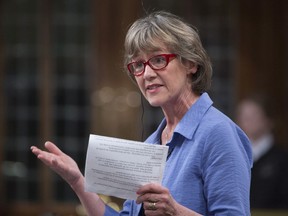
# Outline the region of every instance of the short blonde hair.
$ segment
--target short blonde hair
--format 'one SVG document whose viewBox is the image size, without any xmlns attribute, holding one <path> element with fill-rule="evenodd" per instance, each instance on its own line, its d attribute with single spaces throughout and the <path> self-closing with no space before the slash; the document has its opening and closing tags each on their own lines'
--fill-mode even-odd
<svg viewBox="0 0 288 216">
<path fill-rule="evenodd" d="M 192 91 L 198 94 L 208 91 L 211 85 L 212 73 L 212 68 L 210 59 L 202 45 L 197 29 L 191 26 L 179 17 L 168 12 L 162 11 L 158 11 L 150 14 L 143 18 L 138 19 L 132 24 L 127 33 L 124 46 L 125 47 L 124 64 L 127 72 L 131 78 L 135 81 L 135 77 L 128 72 L 126 66 L 132 59 L 134 57 L 138 55 L 142 52 L 146 53 L 158 50 L 164 46 L 172 53 L 176 54 L 183 61 L 190 61 L 198 65 L 198 71 L 192 76 Z"/>
</svg>

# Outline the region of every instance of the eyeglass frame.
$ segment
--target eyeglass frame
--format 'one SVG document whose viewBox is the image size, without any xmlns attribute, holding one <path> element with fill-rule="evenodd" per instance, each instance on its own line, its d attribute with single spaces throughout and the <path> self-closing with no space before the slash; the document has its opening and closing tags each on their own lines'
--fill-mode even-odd
<svg viewBox="0 0 288 216">
<path fill-rule="evenodd" d="M 156 70 L 156 71 L 161 70 L 168 66 L 169 63 L 175 58 L 172 57 L 178 57 L 176 56 L 178 55 L 171 53 L 173 54 L 161 54 L 153 56 L 146 61 L 147 62 L 141 61 L 135 61 L 128 64 L 127 65 L 128 71 L 129 71 L 131 75 L 136 76 L 141 76 L 145 71 L 147 65 L 149 65 L 151 69 Z M 166 63 L 163 67 L 159 68 L 155 68 L 151 63 L 150 65 L 150 60 L 156 57 L 159 57 L 157 56 L 161 56 L 165 57 Z M 134 64 L 135 63 L 142 63 L 144 65 L 143 70 L 142 72 L 134 74 L 136 73 L 132 72 L 132 69 L 130 69 L 130 65 Z M 172 60 L 171 58 L 172 58 L 173 58 Z"/>
</svg>

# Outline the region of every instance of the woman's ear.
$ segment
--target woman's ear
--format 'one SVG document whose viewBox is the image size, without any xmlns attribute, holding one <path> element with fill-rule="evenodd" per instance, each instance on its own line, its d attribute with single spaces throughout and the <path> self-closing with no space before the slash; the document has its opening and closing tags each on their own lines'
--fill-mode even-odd
<svg viewBox="0 0 288 216">
<path fill-rule="evenodd" d="M 196 73 L 198 69 L 198 65 L 196 63 L 189 61 L 185 61 L 185 63 L 183 63 L 185 66 L 187 70 L 187 74 L 194 74 Z"/>
</svg>

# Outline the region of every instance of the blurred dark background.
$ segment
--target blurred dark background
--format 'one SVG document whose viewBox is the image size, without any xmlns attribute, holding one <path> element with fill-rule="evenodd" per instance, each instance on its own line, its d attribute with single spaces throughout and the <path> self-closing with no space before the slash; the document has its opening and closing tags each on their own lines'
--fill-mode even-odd
<svg viewBox="0 0 288 216">
<path fill-rule="evenodd" d="M 136 140 L 143 140 L 152 131 L 162 118 L 161 112 L 156 108 L 151 108 L 144 102 L 144 121 L 140 121 L 142 113 L 140 93 L 124 72 L 122 63 L 123 43 L 126 31 L 132 22 L 143 15 L 156 10 L 167 10 L 180 16 L 198 28 L 202 41 L 212 60 L 214 71 L 212 88 L 210 94 L 217 107 L 233 119 L 235 106 L 241 97 L 256 91 L 267 95 L 272 99 L 277 112 L 276 127 L 277 137 L 284 147 L 288 148 L 288 97 L 288 0 L 263 0 L 259 1 L 241 0 L 230 1 L 226 0 L 128 0 L 118 1 L 108 0 L 102 1 L 98 0 L 0 0 L 0 166 L 1 170 L 0 189 L 0 215 L 81 215 L 77 198 L 66 183 L 41 164 L 30 152 L 30 145 L 42 147 L 46 140 L 52 141 L 77 161 L 81 170 L 84 170 L 88 138 L 90 133 Z"/>
</svg>

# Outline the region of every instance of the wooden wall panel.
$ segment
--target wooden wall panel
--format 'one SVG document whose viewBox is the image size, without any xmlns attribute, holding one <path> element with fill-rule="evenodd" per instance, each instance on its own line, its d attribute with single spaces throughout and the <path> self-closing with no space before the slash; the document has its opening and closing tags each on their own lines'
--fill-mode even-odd
<svg viewBox="0 0 288 216">
<path fill-rule="evenodd" d="M 53 74 L 52 67 L 52 53 L 51 46 L 52 48 L 51 36 L 52 8 L 51 1 L 47 0 L 39 1 L 38 7 L 39 15 L 38 32 L 39 62 L 40 82 L 41 82 L 39 98 L 41 110 L 41 115 L 39 117 L 41 124 L 40 132 L 40 136 L 43 142 L 50 139 L 52 135 L 52 97 L 51 88 L 52 80 L 51 78 Z M 41 168 L 39 172 L 42 184 L 38 190 L 41 198 L 40 202 L 42 206 L 42 211 L 43 211 L 51 206 L 52 196 L 52 178 L 50 169 L 42 163 L 40 163 Z"/>
<path fill-rule="evenodd" d="M 92 103 L 92 132 L 98 134 L 133 139 L 139 139 L 139 133 L 135 129 L 135 125 L 139 125 L 139 121 L 141 114 L 139 108 L 132 108 L 128 107 L 124 104 L 121 105 L 121 101 L 125 103 L 124 95 L 127 95 L 131 91 L 139 91 L 123 71 L 123 48 L 124 38 L 130 24 L 136 20 L 141 15 L 140 6 L 140 1 L 129 0 L 127 1 L 118 1 L 108 0 L 106 1 L 95 1 L 93 8 L 94 19 L 92 26 L 93 31 L 92 35 L 93 51 L 93 55 L 91 61 L 92 70 L 91 75 L 92 98 L 100 91 L 104 89 L 110 89 L 112 100 L 103 105 L 98 106 Z M 123 110 L 116 109 L 123 105 Z M 95 102 L 100 100 L 96 98 L 94 98 Z"/>
<path fill-rule="evenodd" d="M 287 84 L 288 86 L 287 73 L 288 41 L 287 36 L 288 22 L 286 9 L 288 8 L 288 1 L 280 0 L 271 1 L 267 0 L 257 1 L 241 0 L 239 3 L 239 24 L 238 33 L 239 37 L 238 50 L 238 58 L 236 61 L 236 85 L 237 98 L 240 98 L 252 92 L 262 92 L 271 98 L 271 102 L 275 102 L 275 110 L 278 115 L 276 121 L 277 131 L 280 141 L 287 144 L 288 139 L 287 134 L 288 128 L 287 124 L 288 120 L 288 108 L 287 103 L 288 99 Z"/>
<path fill-rule="evenodd" d="M 4 159 L 4 144 L 5 124 L 4 126 L 5 107 L 4 100 L 5 102 L 4 95 L 4 53 L 3 34 L 3 28 L 1 24 L 0 27 L 0 141 L 0 165 Z M 0 215 L 4 214 L 4 209 L 5 201 L 3 196 L 0 196 Z M 3 182 L 2 172 L 0 172 L 0 194 L 4 194 L 5 187 L 4 189 L 3 185 L 4 180 Z M 0 0 L 0 9 L 2 6 L 2 0 Z M 0 23 L 2 22 L 1 17 L 0 19 Z"/>
</svg>

